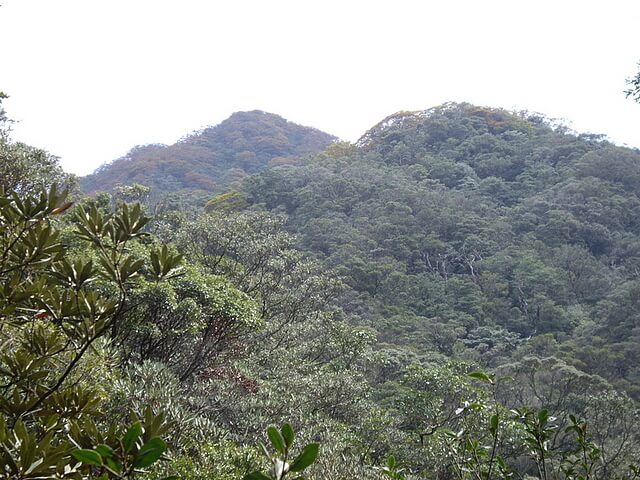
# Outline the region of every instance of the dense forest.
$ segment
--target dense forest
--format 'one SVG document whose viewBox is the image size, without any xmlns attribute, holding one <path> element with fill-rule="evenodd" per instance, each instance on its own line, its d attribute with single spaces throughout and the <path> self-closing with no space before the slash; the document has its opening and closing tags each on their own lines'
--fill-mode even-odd
<svg viewBox="0 0 640 480">
<path fill-rule="evenodd" d="M 611 145 L 603 136 L 576 133 L 542 115 L 461 104 L 446 104 L 429 110 L 392 114 L 351 144 L 263 112 L 237 113 L 221 124 L 191 135 L 172 146 L 141 146 L 80 181 L 62 171 L 54 156 L 10 139 L 10 119 L 0 110 L 0 274 L 4 285 L 0 298 L 0 478 L 291 479 L 635 479 L 640 477 L 640 316 L 640 151 Z"/>
<path fill-rule="evenodd" d="M 361 324 L 373 327 L 384 345 L 400 345 L 419 355 L 438 353 L 497 367 L 533 353 L 565 362 L 587 373 L 597 375 L 637 398 L 639 341 L 636 321 L 639 259 L 640 152 L 611 145 L 600 136 L 574 135 L 538 116 L 453 104 L 422 112 L 402 113 L 391 116 L 365 134 L 356 146 L 338 144 L 296 168 L 274 168 L 246 182 L 248 202 L 287 216 L 287 229 L 298 237 L 298 246 L 338 273 L 350 290 L 340 301 L 341 307 Z"/>
</svg>

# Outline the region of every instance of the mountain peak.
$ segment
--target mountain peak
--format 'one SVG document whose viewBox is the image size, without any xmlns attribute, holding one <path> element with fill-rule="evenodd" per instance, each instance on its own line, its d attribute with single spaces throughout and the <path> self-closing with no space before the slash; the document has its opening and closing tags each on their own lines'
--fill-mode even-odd
<svg viewBox="0 0 640 480">
<path fill-rule="evenodd" d="M 198 190 L 209 195 L 224 188 L 250 174 L 258 172 L 270 165 L 295 162 L 298 157 L 322 151 L 337 138 L 314 128 L 302 126 L 289 121 L 278 115 L 258 110 L 236 112 L 218 125 L 207 127 L 185 137 L 173 145 L 135 147 L 125 156 L 101 167 L 92 174 L 82 179 L 83 189 L 90 193 L 99 190 L 110 190 L 118 184 L 141 183 L 151 187 L 157 194 L 184 190 Z"/>
</svg>

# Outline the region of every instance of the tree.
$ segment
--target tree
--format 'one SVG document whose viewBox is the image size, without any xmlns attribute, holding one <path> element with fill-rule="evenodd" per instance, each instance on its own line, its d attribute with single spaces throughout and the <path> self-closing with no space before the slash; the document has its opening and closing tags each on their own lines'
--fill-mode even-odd
<svg viewBox="0 0 640 480">
<path fill-rule="evenodd" d="M 625 92 L 626 96 L 631 98 L 635 101 L 640 103 L 640 63 L 639 65 L 639 69 L 635 76 L 627 80 L 627 84 L 629 87 Z"/>
<path fill-rule="evenodd" d="M 6 191 L 14 191 L 25 194 L 38 192 L 43 188 L 56 184 L 61 187 L 71 188 L 76 186 L 75 177 L 64 172 L 59 163 L 59 159 L 45 151 L 19 142 L 13 142 L 10 138 L 10 127 L 11 121 L 2 107 L 2 100 L 8 98 L 6 94 L 0 92 L 0 186 Z"/>
<path fill-rule="evenodd" d="M 102 337 L 116 329 L 124 317 L 130 289 L 144 270 L 149 278 L 159 281 L 173 275 L 179 259 L 168 254 L 162 249 L 152 252 L 150 260 L 138 257 L 129 247 L 144 235 L 143 228 L 148 220 L 139 207 L 123 205 L 116 214 L 104 216 L 95 207 L 88 211 L 78 206 L 74 216 L 75 231 L 57 218 L 72 205 L 66 201 L 66 192 L 60 193 L 54 187 L 38 196 L 21 196 L 14 192 L 0 191 L 0 278 L 4 287 L 0 293 L 0 449 L 1 478 L 94 478 L 132 478 L 159 458 L 167 447 L 158 435 L 163 432 L 163 420 L 148 411 L 143 420 L 135 419 L 129 428 L 100 418 L 104 382 L 109 381 L 100 347 Z"/>
<path fill-rule="evenodd" d="M 2 106 L 2 101 L 9 97 L 4 92 L 0 91 L 0 138 L 3 138 L 8 135 L 9 131 L 9 127 L 10 121 L 7 116 L 6 112 Z"/>
<path fill-rule="evenodd" d="M 64 172 L 59 164 L 59 159 L 44 150 L 33 147 L 20 142 L 13 142 L 0 137 L 0 185 L 7 191 L 14 191 L 24 194 L 32 194 L 51 185 L 56 184 L 69 189 L 75 186 L 75 177 Z"/>
<path fill-rule="evenodd" d="M 261 324 L 255 303 L 245 294 L 236 289 L 225 278 L 200 272 L 197 268 L 190 266 L 181 272 L 181 277 L 169 282 L 140 281 L 131 296 L 131 305 L 126 316 L 126 320 L 114 338 L 123 350 L 123 357 L 127 363 L 142 363 L 150 360 L 161 362 L 179 376 L 180 380 L 192 382 L 195 375 L 214 369 L 216 361 L 223 353 L 232 350 L 240 335 L 257 329 Z"/>
</svg>

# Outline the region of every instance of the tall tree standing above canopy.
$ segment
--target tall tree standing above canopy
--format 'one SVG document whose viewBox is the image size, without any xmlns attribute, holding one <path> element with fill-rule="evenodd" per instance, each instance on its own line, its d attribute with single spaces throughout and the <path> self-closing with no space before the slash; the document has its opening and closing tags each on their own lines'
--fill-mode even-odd
<svg viewBox="0 0 640 480">
<path fill-rule="evenodd" d="M 15 191 L 22 194 L 38 193 L 42 188 L 47 188 L 54 184 L 73 190 L 76 183 L 75 177 L 64 172 L 59 163 L 59 159 L 44 150 L 27 145 L 21 142 L 12 141 L 10 137 L 10 125 L 12 121 L 8 118 L 1 102 L 9 97 L 0 90 L 0 186 L 7 191 Z"/>
<path fill-rule="evenodd" d="M 640 103 L 640 62 L 638 65 L 638 71 L 635 76 L 627 80 L 627 84 L 629 85 L 629 89 L 625 90 L 627 97 L 632 97 L 634 101 Z"/>
<path fill-rule="evenodd" d="M 0 139 L 4 139 L 8 136 L 9 128 L 9 124 L 10 122 L 2 105 L 2 101 L 8 97 L 4 92 L 0 91 Z"/>
</svg>

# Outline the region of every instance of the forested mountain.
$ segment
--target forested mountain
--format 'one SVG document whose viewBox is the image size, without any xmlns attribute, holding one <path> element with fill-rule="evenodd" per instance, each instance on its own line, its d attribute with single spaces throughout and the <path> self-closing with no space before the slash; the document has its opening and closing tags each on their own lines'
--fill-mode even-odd
<svg viewBox="0 0 640 480">
<path fill-rule="evenodd" d="M 135 147 L 126 156 L 104 165 L 91 175 L 82 178 L 82 188 L 88 193 L 99 191 L 111 191 L 117 185 L 128 185 L 139 183 L 151 188 L 151 192 L 156 198 L 168 193 L 183 191 L 201 193 L 209 193 L 221 190 L 251 174 L 258 172 L 269 166 L 294 162 L 301 156 L 320 151 L 336 139 L 316 129 L 301 126 L 287 121 L 280 116 L 256 110 L 247 112 L 237 112 L 220 124 L 189 135 L 175 144 L 169 146 L 156 144 Z"/>
<path fill-rule="evenodd" d="M 448 104 L 425 111 L 395 113 L 370 130 L 354 146 L 261 112 L 245 112 L 170 147 L 145 146 L 85 180 L 112 178 L 99 189 L 139 181 L 160 195 L 182 192 L 182 202 L 165 202 L 152 219 L 140 185 L 91 196 L 62 192 L 56 187 L 73 184 L 49 154 L 12 141 L 0 108 L 0 299 L 0 479 L 291 480 L 512 480 L 635 480 L 640 478 L 640 319 L 640 151 L 617 147 L 596 135 L 578 135 L 541 116 L 462 104 Z M 218 185 L 197 190 L 184 179 L 192 166 L 206 166 Z M 194 153 L 207 151 L 215 165 Z M 169 152 L 185 155 L 177 163 Z"/>
<path fill-rule="evenodd" d="M 638 320 L 640 284 L 640 151 L 615 146 L 597 135 L 577 135 L 537 115 L 478 107 L 466 104 L 450 104 L 429 110 L 394 114 L 366 133 L 355 146 L 338 144 L 300 165 L 270 169 L 247 181 L 246 191 L 251 203 L 288 216 L 287 228 L 298 237 L 298 246 L 337 271 L 351 288 L 340 304 L 362 324 L 375 328 L 381 342 L 424 355 L 434 354 L 471 360 L 495 367 L 532 353 L 570 364 L 587 373 L 600 375 L 638 398 L 640 394 L 640 330 Z"/>
</svg>

